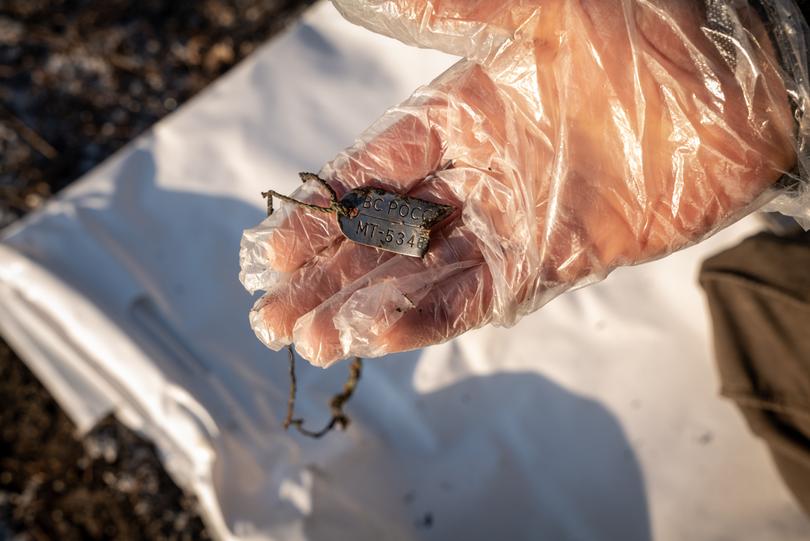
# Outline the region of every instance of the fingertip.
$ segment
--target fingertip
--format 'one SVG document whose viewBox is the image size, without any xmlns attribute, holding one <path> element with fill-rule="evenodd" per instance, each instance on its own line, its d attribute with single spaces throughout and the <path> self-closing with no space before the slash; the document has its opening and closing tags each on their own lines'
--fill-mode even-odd
<svg viewBox="0 0 810 541">
<path fill-rule="evenodd" d="M 313 310 L 300 318 L 295 324 L 293 331 L 293 339 L 296 350 L 300 356 L 315 366 L 326 368 L 339 360 L 348 356 L 344 351 L 341 344 L 339 333 L 332 323 L 331 317 L 325 311 Z"/>
<path fill-rule="evenodd" d="M 283 320 L 280 316 L 280 311 L 272 309 L 274 302 L 273 296 L 269 294 L 260 298 L 249 313 L 249 319 L 251 327 L 259 340 L 269 348 L 276 351 L 290 344 L 292 340 L 291 332 L 287 330 Z"/>
</svg>

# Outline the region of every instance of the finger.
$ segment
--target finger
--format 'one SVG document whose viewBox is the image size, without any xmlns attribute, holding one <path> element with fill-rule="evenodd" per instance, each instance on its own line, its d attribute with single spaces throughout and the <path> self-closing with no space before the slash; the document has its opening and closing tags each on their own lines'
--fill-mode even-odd
<svg viewBox="0 0 810 541">
<path fill-rule="evenodd" d="M 294 324 L 293 335 L 297 350 L 302 356 L 317 365 L 324 366 L 348 355 L 343 345 L 351 334 L 352 340 L 383 334 L 406 312 L 418 305 L 436 283 L 470 268 L 480 265 L 483 261 L 474 236 L 469 230 L 458 226 L 461 221 L 457 220 L 445 230 L 434 233 L 429 252 L 424 259 L 412 258 L 397 255 L 329 298 L 313 310 L 304 315 Z"/>
<path fill-rule="evenodd" d="M 492 311 L 492 286 L 491 277 L 486 265 L 481 264 L 448 278 L 435 285 L 419 304 L 405 313 L 386 331 L 378 335 L 369 336 L 361 342 L 354 340 L 348 346 L 348 354 L 369 357 L 416 349 L 447 341 L 468 331 L 486 324 Z"/>
<path fill-rule="evenodd" d="M 410 45 L 440 50 L 451 54 L 469 58 L 485 57 L 498 48 L 535 14 L 540 12 L 539 2 L 532 2 L 477 0 L 445 0 L 438 2 L 430 0 L 332 0 L 335 6 L 347 20 L 376 32 L 399 40 Z"/>
<path fill-rule="evenodd" d="M 377 267 L 392 257 L 392 253 L 348 242 L 336 242 L 308 263 L 295 271 L 289 279 L 263 296 L 250 312 L 250 324 L 262 342 L 272 349 L 277 350 L 291 343 L 293 327 L 298 319 L 350 283 L 366 274 L 369 270 Z"/>
<path fill-rule="evenodd" d="M 356 292 L 338 307 L 333 303 L 308 314 L 304 325 L 296 328 L 296 348 L 301 355 L 317 366 L 326 367 L 339 360 L 353 355 L 374 357 L 443 342 L 486 323 L 491 312 L 492 289 L 488 271 L 482 261 L 472 266 L 450 273 L 427 287 L 422 295 L 403 295 L 401 289 L 407 288 L 408 277 L 377 282 Z"/>
</svg>

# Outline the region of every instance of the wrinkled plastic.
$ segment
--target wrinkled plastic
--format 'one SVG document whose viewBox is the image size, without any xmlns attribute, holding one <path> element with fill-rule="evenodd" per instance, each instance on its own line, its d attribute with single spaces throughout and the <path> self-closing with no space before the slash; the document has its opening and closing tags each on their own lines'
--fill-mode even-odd
<svg viewBox="0 0 810 541">
<path fill-rule="evenodd" d="M 244 235 L 240 254 L 243 284 L 250 290 L 268 291 L 251 312 L 251 323 L 259 339 L 275 350 L 293 341 L 300 354 L 321 367 L 351 355 L 374 356 L 438 343 L 485 324 L 511 325 L 564 291 L 603 279 L 612 269 L 661 257 L 698 241 L 766 203 L 810 224 L 806 152 L 808 94 L 806 24 L 791 0 L 753 4 L 739 1 L 629 0 L 445 1 L 435 3 L 411 0 L 334 1 L 347 19 L 414 45 L 439 49 L 466 58 L 400 105 L 393 108 L 320 172 L 339 195 L 358 186 L 375 186 L 460 208 L 433 237 L 428 255 L 419 260 L 352 243 L 341 236 L 334 216 L 287 205 Z M 327 195 L 307 184 L 294 197 L 327 205 Z"/>
</svg>

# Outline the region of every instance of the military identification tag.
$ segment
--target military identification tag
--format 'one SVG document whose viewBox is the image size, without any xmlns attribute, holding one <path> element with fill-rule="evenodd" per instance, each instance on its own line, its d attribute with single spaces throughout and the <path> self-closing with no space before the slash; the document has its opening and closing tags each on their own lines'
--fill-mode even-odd
<svg viewBox="0 0 810 541">
<path fill-rule="evenodd" d="M 276 197 L 317 211 L 335 213 L 342 233 L 349 239 L 357 243 L 412 257 L 424 257 L 429 247 L 431 230 L 451 214 L 454 210 L 453 206 L 444 205 L 376 188 L 368 187 L 357 188 L 348 192 L 338 200 L 336 193 L 324 180 L 311 173 L 300 173 L 302 181 L 315 180 L 329 192 L 331 197 L 331 206 L 325 207 L 308 204 L 271 191 L 262 194 L 268 199 L 268 214 L 273 214 L 272 198 Z"/>
</svg>

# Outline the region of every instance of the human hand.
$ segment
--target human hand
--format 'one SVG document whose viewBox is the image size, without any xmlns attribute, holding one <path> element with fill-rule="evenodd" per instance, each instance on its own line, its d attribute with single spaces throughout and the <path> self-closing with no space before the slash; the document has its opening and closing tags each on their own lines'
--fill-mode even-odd
<svg viewBox="0 0 810 541">
<path fill-rule="evenodd" d="M 248 288 L 269 290 L 251 311 L 251 324 L 262 341 L 276 349 L 293 342 L 301 355 L 321 367 L 351 355 L 375 356 L 439 343 L 487 323 L 510 325 L 567 289 L 600 280 L 614 268 L 657 258 L 697 241 L 756 207 L 766 191 L 795 161 L 792 120 L 786 90 L 762 23 L 751 10 L 739 9 L 737 51 L 732 58 L 710 38 L 701 2 L 682 0 L 552 0 L 518 1 L 334 0 L 348 19 L 415 45 L 437 48 L 466 58 L 383 117 L 320 173 L 340 195 L 355 187 L 374 186 L 457 207 L 459 211 L 432 235 L 430 251 L 421 259 L 393 254 L 345 240 L 333 216 L 287 206 L 244 236 L 242 249 L 243 281 Z M 327 203 L 325 195 L 306 185 L 295 197 L 317 204 Z"/>
</svg>

